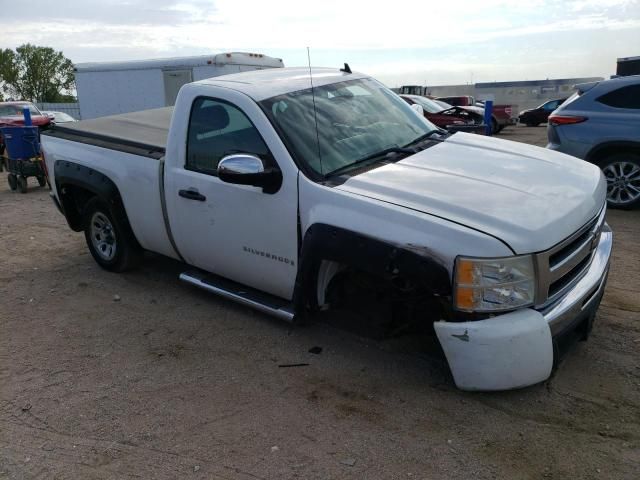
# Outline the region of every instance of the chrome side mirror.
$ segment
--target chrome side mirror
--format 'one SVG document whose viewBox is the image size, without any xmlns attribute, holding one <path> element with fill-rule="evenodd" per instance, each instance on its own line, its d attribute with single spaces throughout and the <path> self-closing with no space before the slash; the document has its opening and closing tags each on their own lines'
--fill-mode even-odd
<svg viewBox="0 0 640 480">
<path fill-rule="evenodd" d="M 228 174 L 237 175 L 258 174 L 264 172 L 264 166 L 261 160 L 257 156 L 249 154 L 233 154 L 222 158 L 218 164 L 217 171 L 220 178 Z"/>
<path fill-rule="evenodd" d="M 218 177 L 224 182 L 234 184 L 262 187 L 264 193 L 276 193 L 279 189 L 282 183 L 282 175 L 280 169 L 271 167 L 266 169 L 261 159 L 254 155 L 243 153 L 229 155 L 221 159 L 218 165 L 217 170 Z"/>
<path fill-rule="evenodd" d="M 424 117 L 424 109 L 421 105 L 417 104 L 411 104 L 411 108 L 421 117 Z"/>
</svg>

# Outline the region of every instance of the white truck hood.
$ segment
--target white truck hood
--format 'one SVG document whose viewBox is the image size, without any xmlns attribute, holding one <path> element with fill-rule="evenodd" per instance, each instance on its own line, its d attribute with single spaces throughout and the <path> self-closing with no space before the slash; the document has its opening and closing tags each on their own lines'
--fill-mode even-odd
<svg viewBox="0 0 640 480">
<path fill-rule="evenodd" d="M 337 188 L 348 192 L 391 203 L 450 220 L 487 233 L 504 241 L 518 254 L 531 253 L 548 249 L 576 231 L 599 212 L 605 203 L 606 185 L 599 168 L 587 162 L 553 151 L 520 143 L 465 133 L 456 133 L 443 142 L 397 162 L 353 176 Z"/>
</svg>

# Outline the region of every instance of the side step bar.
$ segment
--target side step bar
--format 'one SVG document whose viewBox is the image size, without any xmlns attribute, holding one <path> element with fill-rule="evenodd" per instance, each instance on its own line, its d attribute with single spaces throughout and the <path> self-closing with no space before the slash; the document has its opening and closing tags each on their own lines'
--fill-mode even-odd
<svg viewBox="0 0 640 480">
<path fill-rule="evenodd" d="M 242 285 L 227 279 L 215 275 L 202 272 L 185 272 L 179 275 L 180 280 L 226 298 L 289 322 L 293 322 L 295 314 L 294 309 L 292 304 L 284 300 L 249 287 L 242 286 Z"/>
</svg>

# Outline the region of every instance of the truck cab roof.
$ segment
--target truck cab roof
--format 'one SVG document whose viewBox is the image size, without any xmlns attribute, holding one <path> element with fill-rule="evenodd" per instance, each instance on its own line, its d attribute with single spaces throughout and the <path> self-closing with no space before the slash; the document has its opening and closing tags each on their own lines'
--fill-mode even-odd
<svg viewBox="0 0 640 480">
<path fill-rule="evenodd" d="M 276 69 L 257 70 L 225 75 L 202 80 L 191 85 L 211 85 L 233 89 L 244 93 L 257 101 L 292 92 L 311 88 L 311 74 L 314 88 L 342 81 L 361 79 L 368 76 L 357 72 L 347 73 L 335 68 L 321 68 L 315 67 L 310 69 L 306 67 L 288 67 Z"/>
</svg>

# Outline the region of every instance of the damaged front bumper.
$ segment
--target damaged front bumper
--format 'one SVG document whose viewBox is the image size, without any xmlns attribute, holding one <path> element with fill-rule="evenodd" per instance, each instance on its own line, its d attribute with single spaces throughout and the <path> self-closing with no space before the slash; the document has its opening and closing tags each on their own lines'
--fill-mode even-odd
<svg viewBox="0 0 640 480">
<path fill-rule="evenodd" d="M 605 224 L 588 270 L 572 289 L 554 304 L 541 311 L 527 308 L 496 316 L 485 320 L 464 322 L 435 322 L 435 330 L 447 359 L 457 387 L 464 390 L 503 390 L 520 388 L 543 381 L 549 377 L 553 366 L 554 358 L 553 338 L 592 318 L 599 305 L 607 278 L 612 247 L 612 233 L 609 227 Z"/>
</svg>

